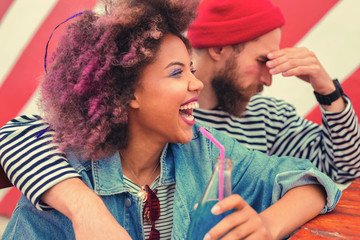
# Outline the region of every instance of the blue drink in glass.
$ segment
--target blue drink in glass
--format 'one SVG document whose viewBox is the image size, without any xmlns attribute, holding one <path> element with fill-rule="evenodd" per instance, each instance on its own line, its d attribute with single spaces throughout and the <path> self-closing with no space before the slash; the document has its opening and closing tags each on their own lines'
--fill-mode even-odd
<svg viewBox="0 0 360 240">
<path fill-rule="evenodd" d="M 208 231 L 212 228 L 225 217 L 231 213 L 233 211 L 228 211 L 224 213 L 217 215 L 213 215 L 211 212 L 212 207 L 218 202 L 218 199 L 213 199 L 215 200 L 210 200 L 198 206 L 198 207 L 195 212 L 188 231 L 187 239 L 190 240 L 198 240 L 196 239 L 202 240 Z"/>
</svg>

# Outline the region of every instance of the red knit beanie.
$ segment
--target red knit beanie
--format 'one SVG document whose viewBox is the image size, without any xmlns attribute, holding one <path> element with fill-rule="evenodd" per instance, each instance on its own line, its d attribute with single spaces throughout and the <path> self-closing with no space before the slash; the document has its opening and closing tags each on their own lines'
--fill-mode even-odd
<svg viewBox="0 0 360 240">
<path fill-rule="evenodd" d="M 269 0 L 203 0 L 198 7 L 198 16 L 189 27 L 187 35 L 191 43 L 194 48 L 205 48 L 232 45 L 252 40 L 271 31 L 284 25 L 285 21 L 280 8 L 276 6 Z"/>
</svg>

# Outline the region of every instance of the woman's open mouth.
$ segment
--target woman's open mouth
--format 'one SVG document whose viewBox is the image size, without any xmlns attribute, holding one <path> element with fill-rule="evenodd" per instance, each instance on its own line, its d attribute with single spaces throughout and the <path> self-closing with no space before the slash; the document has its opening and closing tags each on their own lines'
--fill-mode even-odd
<svg viewBox="0 0 360 240">
<path fill-rule="evenodd" d="M 193 115 L 192 116 L 193 110 L 194 108 L 198 108 L 199 106 L 197 99 L 191 99 L 193 100 L 189 101 L 181 106 L 179 110 L 180 117 L 184 120 L 187 124 L 192 125 L 195 123 L 195 119 Z"/>
</svg>

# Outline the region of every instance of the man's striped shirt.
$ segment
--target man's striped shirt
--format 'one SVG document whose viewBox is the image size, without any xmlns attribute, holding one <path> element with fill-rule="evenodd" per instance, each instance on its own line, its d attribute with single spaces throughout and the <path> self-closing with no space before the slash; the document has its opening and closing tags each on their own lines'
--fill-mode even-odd
<svg viewBox="0 0 360 240">
<path fill-rule="evenodd" d="M 231 137 L 237 140 L 248 148 L 258 150 L 269 155 L 286 156 L 291 156 L 308 159 L 319 169 L 338 183 L 344 183 L 355 178 L 360 177 L 360 137 L 358 120 L 351 103 L 347 97 L 347 105 L 345 110 L 339 113 L 335 113 L 325 112 L 322 108 L 322 127 L 297 115 L 295 108 L 284 101 L 269 97 L 265 97 L 258 94 L 253 96 L 247 107 L 243 117 L 235 117 L 219 109 L 209 110 L 195 109 L 193 113 L 197 120 L 226 133 Z"/>
</svg>

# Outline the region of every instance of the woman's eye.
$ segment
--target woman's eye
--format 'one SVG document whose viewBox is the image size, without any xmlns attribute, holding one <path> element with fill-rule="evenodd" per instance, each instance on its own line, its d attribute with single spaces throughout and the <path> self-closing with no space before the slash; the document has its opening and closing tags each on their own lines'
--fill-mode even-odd
<svg viewBox="0 0 360 240">
<path fill-rule="evenodd" d="M 196 70 L 197 69 L 195 69 L 192 67 L 191 66 L 190 71 L 193 73 L 191 74 L 195 74 Z"/>
<path fill-rule="evenodd" d="M 183 72 L 181 68 L 175 68 L 170 72 L 169 77 L 173 77 L 178 76 Z"/>
</svg>

